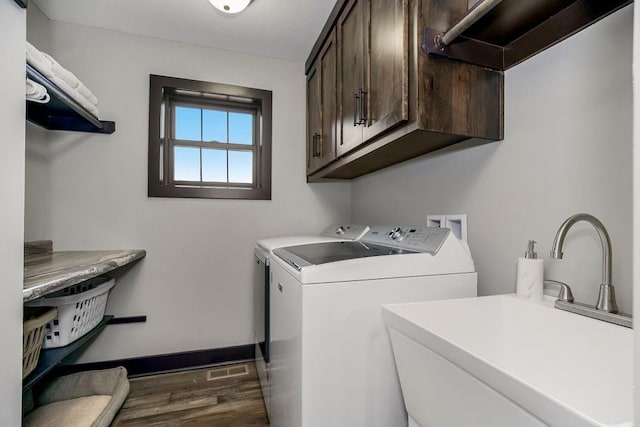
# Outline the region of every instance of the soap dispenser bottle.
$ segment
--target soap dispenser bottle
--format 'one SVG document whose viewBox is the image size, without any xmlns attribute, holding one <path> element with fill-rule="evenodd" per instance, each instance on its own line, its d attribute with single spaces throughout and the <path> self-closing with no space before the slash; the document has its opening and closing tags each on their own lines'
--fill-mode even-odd
<svg viewBox="0 0 640 427">
<path fill-rule="evenodd" d="M 519 257 L 517 265 L 517 273 L 516 292 L 517 296 L 526 299 L 533 301 L 541 301 L 543 298 L 543 268 L 544 262 L 542 259 L 538 259 L 535 250 L 535 241 L 529 239 L 528 247 L 524 257 Z"/>
</svg>

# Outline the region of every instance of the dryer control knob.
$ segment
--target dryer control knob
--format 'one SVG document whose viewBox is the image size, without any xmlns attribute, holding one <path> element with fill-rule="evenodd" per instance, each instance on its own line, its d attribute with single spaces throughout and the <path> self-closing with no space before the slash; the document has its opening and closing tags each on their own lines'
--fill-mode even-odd
<svg viewBox="0 0 640 427">
<path fill-rule="evenodd" d="M 395 227 L 394 230 L 393 228 L 389 234 L 389 237 L 394 240 L 402 240 L 404 237 L 404 233 L 400 227 Z"/>
<path fill-rule="evenodd" d="M 335 231 L 337 235 L 338 234 L 341 235 L 345 233 L 345 228 L 343 226 L 339 226 Z"/>
</svg>

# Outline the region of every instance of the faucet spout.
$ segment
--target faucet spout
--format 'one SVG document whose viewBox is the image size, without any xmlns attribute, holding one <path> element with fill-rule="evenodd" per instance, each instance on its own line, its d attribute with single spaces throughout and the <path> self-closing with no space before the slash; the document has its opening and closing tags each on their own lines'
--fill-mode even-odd
<svg viewBox="0 0 640 427">
<path fill-rule="evenodd" d="M 571 227 L 576 223 L 581 221 L 585 221 L 593 225 L 600 238 L 603 252 L 602 267 L 602 281 L 600 286 L 598 300 L 596 305 L 596 309 L 612 313 L 617 313 L 618 309 L 616 304 L 614 291 L 612 283 L 612 274 L 611 270 L 612 260 L 612 253 L 610 237 L 603 223 L 595 217 L 589 214 L 579 213 L 572 216 L 565 220 L 558 230 L 553 243 L 551 253 L 551 257 L 557 259 L 563 259 L 563 254 L 562 249 L 566 235 Z"/>
</svg>

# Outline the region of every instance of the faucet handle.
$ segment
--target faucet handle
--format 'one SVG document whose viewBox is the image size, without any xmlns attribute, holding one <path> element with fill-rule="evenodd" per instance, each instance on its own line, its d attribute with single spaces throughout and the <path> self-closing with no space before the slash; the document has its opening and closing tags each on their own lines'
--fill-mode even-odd
<svg viewBox="0 0 640 427">
<path fill-rule="evenodd" d="M 557 299 L 560 301 L 565 301 L 571 303 L 574 301 L 574 297 L 570 288 L 567 284 L 559 281 L 553 280 L 544 280 L 544 285 L 555 285 L 560 287 L 560 291 Z"/>
</svg>

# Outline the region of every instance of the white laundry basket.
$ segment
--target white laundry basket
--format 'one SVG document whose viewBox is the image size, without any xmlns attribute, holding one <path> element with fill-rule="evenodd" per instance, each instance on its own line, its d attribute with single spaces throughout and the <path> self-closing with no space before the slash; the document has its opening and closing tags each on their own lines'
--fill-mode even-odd
<svg viewBox="0 0 640 427">
<path fill-rule="evenodd" d="M 73 342 L 87 333 L 100 323 L 105 313 L 109 291 L 115 284 L 115 280 L 101 277 L 80 283 L 39 299 L 27 303 L 28 306 L 38 306 L 57 307 L 58 313 L 56 317 L 45 325 L 44 349 L 62 347 Z"/>
</svg>

